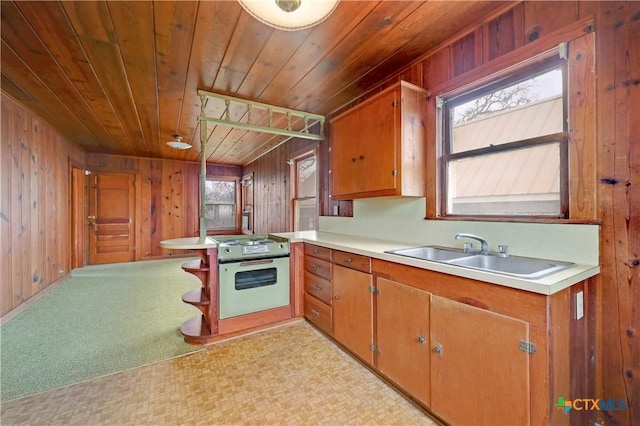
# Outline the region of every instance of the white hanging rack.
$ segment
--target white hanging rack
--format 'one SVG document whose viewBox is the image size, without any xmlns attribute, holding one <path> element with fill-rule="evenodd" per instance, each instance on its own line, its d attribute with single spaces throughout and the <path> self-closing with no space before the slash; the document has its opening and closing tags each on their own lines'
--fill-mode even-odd
<svg viewBox="0 0 640 426">
<path fill-rule="evenodd" d="M 324 129 L 325 117 L 321 115 L 262 103 L 210 92 L 202 90 L 197 90 L 201 100 L 200 129 L 206 129 L 208 123 L 245 130 L 313 140 L 324 140 Z M 221 118 L 206 116 L 206 106 L 209 100 L 220 101 L 224 102 L 224 111 Z M 244 108 L 245 113 L 240 115 L 243 122 L 232 118 L 230 111 L 234 104 Z M 268 123 L 258 124 L 258 121 L 263 121 L 268 117 Z M 258 120 L 254 120 L 255 115 L 259 116 Z"/>
</svg>

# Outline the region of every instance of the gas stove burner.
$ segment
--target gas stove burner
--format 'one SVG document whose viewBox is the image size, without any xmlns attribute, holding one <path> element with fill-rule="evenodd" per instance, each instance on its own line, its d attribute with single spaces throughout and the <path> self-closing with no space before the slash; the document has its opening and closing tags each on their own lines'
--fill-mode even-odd
<svg viewBox="0 0 640 426">
<path fill-rule="evenodd" d="M 220 261 L 229 261 L 237 259 L 264 258 L 278 256 L 288 256 L 290 252 L 288 240 L 280 237 L 265 234 L 261 235 L 237 235 L 212 237 L 219 244 L 218 257 Z"/>
</svg>

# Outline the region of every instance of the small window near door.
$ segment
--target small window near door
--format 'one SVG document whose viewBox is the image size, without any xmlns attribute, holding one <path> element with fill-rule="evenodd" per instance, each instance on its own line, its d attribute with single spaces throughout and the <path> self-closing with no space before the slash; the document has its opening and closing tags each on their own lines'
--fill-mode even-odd
<svg viewBox="0 0 640 426">
<path fill-rule="evenodd" d="M 568 141 L 567 122 L 565 60 L 553 60 L 541 65 L 523 69 L 500 81 L 458 95 L 453 98 L 443 98 L 443 146 L 441 160 L 444 215 L 477 216 L 536 216 L 566 218 L 568 199 L 567 183 L 568 165 L 567 145 Z"/>
<path fill-rule="evenodd" d="M 293 231 L 318 230 L 318 191 L 317 168 L 317 157 L 314 151 L 298 157 L 291 160 L 292 168 L 292 181 L 294 184 L 292 189 Z"/>
<path fill-rule="evenodd" d="M 217 231 L 221 230 L 238 229 L 238 193 L 237 189 L 238 183 L 235 179 L 231 180 L 211 178 L 207 178 L 205 189 L 205 215 L 207 230 Z"/>
</svg>

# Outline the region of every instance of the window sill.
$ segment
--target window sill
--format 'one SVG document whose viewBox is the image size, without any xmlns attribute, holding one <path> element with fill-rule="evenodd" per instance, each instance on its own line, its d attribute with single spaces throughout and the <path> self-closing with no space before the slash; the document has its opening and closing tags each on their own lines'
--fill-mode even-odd
<svg viewBox="0 0 640 426">
<path fill-rule="evenodd" d="M 576 224 L 597 225 L 601 225 L 601 221 L 597 220 L 571 219 L 565 219 L 549 217 L 542 217 L 538 216 L 534 217 L 493 216 L 475 216 L 453 215 L 443 216 L 425 217 L 425 220 L 463 221 L 492 222 L 521 223 L 538 223 L 561 224 Z"/>
</svg>

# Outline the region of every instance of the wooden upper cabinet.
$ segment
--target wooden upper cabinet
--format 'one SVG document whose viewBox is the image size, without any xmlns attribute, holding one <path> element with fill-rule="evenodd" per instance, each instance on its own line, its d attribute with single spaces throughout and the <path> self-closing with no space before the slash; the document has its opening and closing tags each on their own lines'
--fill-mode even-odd
<svg viewBox="0 0 640 426">
<path fill-rule="evenodd" d="M 330 121 L 332 183 L 332 199 L 339 200 L 379 196 L 425 196 L 426 157 L 425 146 L 425 129 L 427 94 L 425 90 L 409 83 L 401 81 L 366 100 Z"/>
</svg>

